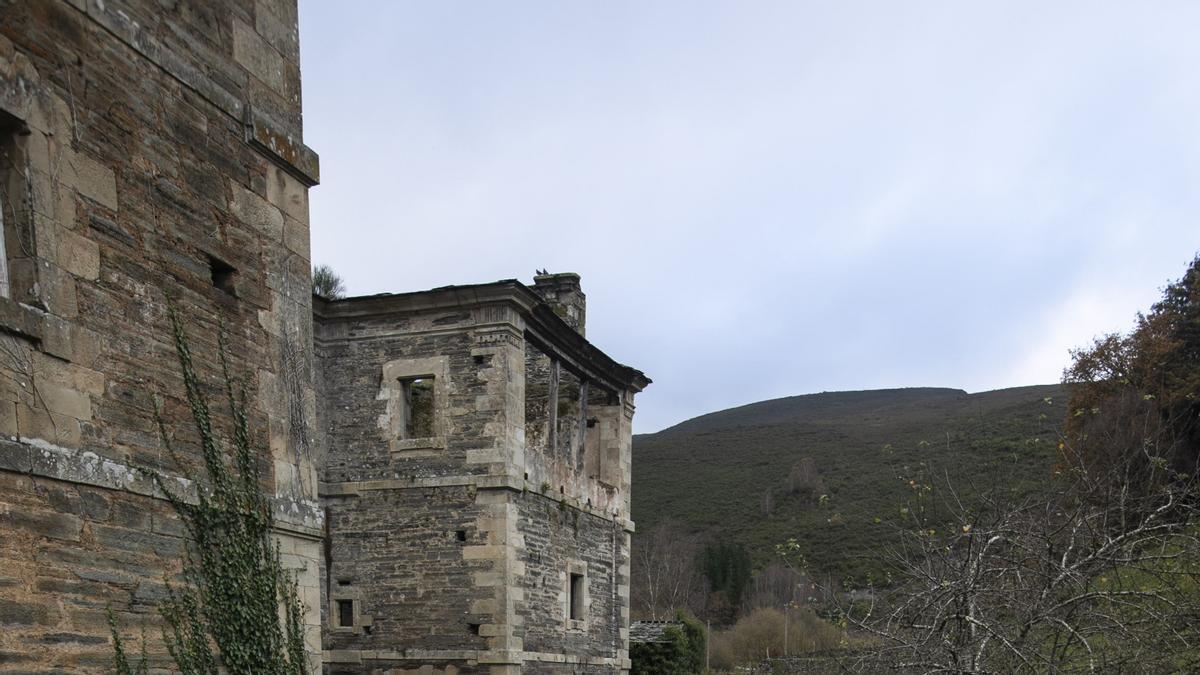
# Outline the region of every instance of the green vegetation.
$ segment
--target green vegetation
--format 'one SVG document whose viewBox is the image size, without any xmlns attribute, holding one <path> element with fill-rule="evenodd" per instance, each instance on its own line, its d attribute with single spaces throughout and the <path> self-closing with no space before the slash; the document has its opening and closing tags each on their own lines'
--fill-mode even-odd
<svg viewBox="0 0 1200 675">
<path fill-rule="evenodd" d="M 314 265 L 312 272 L 312 292 L 319 297 L 329 300 L 335 300 L 345 296 L 345 287 L 342 279 L 329 265 Z"/>
<path fill-rule="evenodd" d="M 179 494 L 155 473 L 154 479 L 186 526 L 188 538 L 182 576 L 185 584 L 169 586 L 169 595 L 159 610 L 166 623 L 163 637 L 171 657 L 183 675 L 303 675 L 306 670 L 302 613 L 295 577 L 283 569 L 277 544 L 272 539 L 273 519 L 271 505 L 258 479 L 259 448 L 251 441 L 245 389 L 237 386 L 230 372 L 225 343 L 221 338 L 219 351 L 232 425 L 232 453 L 224 450 L 199 379 L 180 317 L 172 308 L 170 312 L 174 341 L 184 380 L 186 398 L 196 428 L 206 475 L 198 482 L 194 502 Z M 145 657 L 136 665 L 129 664 L 115 622 L 112 626 L 116 672 L 145 673 Z M 161 439 L 178 466 L 184 467 L 172 445 L 160 409 L 156 411 Z"/>
<path fill-rule="evenodd" d="M 746 546 L 757 569 L 773 560 L 777 545 L 794 537 L 810 572 L 822 579 L 866 581 L 880 579 L 886 572 L 877 555 L 882 545 L 895 541 L 896 531 L 886 522 L 911 495 L 909 481 L 924 473 L 949 477 L 966 497 L 999 484 L 1018 496 L 1040 489 L 1050 478 L 1057 458 L 1057 430 L 1065 414 L 1065 391 L 1057 384 L 970 394 L 954 389 L 909 389 L 816 394 L 766 401 L 702 416 L 655 434 L 635 436 L 633 515 L 641 533 L 668 519 L 715 542 Z"/>
<path fill-rule="evenodd" d="M 1067 373 L 1070 412 L 1052 476 L 1042 487 L 1022 495 L 1001 478 L 982 490 L 963 490 L 964 479 L 945 472 L 914 471 L 900 513 L 884 520 L 894 527 L 898 544 L 878 548 L 890 571 L 884 582 L 865 592 L 828 594 L 839 620 L 870 639 L 841 660 L 861 672 L 1197 672 L 1200 667 L 1200 594 L 1196 582 L 1200 567 L 1200 482 L 1196 473 L 1200 446 L 1200 261 L 1198 257 L 1129 335 L 1111 335 L 1076 353 Z M 794 539 L 779 548 L 787 557 L 805 552 Z M 794 558 L 798 573 L 805 565 L 802 555 Z"/>
<path fill-rule="evenodd" d="M 757 665 L 769 659 L 837 649 L 848 645 L 845 631 L 820 618 L 809 608 L 790 609 L 786 614 L 778 609 L 758 608 L 727 629 L 713 634 L 710 662 L 713 670 L 731 672 L 740 667 Z"/>
<path fill-rule="evenodd" d="M 707 616 L 711 617 L 719 623 L 732 623 L 741 607 L 744 593 L 751 579 L 752 572 L 750 555 L 744 546 L 738 543 L 719 542 L 706 545 L 700 557 L 700 570 L 707 582 L 710 596 Z"/>
<path fill-rule="evenodd" d="M 1194 259 L 1182 278 L 1164 289 L 1162 299 L 1146 314 L 1138 314 L 1136 327 L 1128 335 L 1112 334 L 1097 339 L 1091 347 L 1073 352 L 1073 362 L 1064 375 L 1070 387 L 1070 414 L 1067 419 L 1067 461 L 1079 461 L 1093 472 L 1128 462 L 1135 455 L 1142 455 L 1129 478 L 1140 491 L 1152 490 L 1158 486 L 1147 482 L 1156 462 L 1162 462 L 1176 471 L 1193 475 L 1200 466 L 1200 256 Z"/>
</svg>

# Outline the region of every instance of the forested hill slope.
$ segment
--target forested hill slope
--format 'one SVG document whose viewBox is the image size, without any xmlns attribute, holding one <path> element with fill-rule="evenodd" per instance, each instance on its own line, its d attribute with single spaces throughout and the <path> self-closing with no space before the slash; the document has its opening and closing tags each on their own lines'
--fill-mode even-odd
<svg viewBox="0 0 1200 675">
<path fill-rule="evenodd" d="M 633 437 L 633 514 L 639 532 L 648 532 L 664 520 L 716 540 L 744 543 L 760 564 L 768 562 L 775 545 L 795 536 L 802 544 L 806 556 L 817 572 L 860 576 L 872 569 L 873 550 L 892 533 L 887 522 L 909 496 L 908 481 L 928 471 L 946 475 L 966 493 L 997 486 L 1020 492 L 1049 479 L 1064 413 L 1065 393 L 1059 385 L 1044 385 L 970 394 L 956 389 L 924 388 L 825 393 L 776 399 L 707 414 L 662 431 Z"/>
</svg>

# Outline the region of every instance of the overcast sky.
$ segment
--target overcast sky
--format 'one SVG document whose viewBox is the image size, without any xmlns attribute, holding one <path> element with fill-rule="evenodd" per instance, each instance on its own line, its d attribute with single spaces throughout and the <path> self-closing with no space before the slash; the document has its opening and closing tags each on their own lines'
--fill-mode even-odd
<svg viewBox="0 0 1200 675">
<path fill-rule="evenodd" d="M 645 371 L 655 382 L 637 400 L 636 431 L 650 432 L 703 413 L 764 399 L 820 391 L 942 385 L 974 391 L 1058 381 L 1071 348 L 1130 325 L 1200 250 L 1200 3 L 795 1 L 379 2 L 300 0 L 305 141 L 320 154 L 322 184 L 311 191 L 312 257 L 337 269 L 354 295 L 517 278 L 530 284 L 535 268 L 580 272 L 588 298 L 588 338 L 614 358 Z"/>
</svg>

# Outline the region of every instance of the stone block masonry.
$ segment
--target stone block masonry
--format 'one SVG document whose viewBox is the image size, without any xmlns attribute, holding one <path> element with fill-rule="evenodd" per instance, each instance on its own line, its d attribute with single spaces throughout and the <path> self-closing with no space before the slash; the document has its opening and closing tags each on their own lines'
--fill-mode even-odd
<svg viewBox="0 0 1200 675">
<path fill-rule="evenodd" d="M 578 275 L 543 275 L 532 289 L 516 281 L 314 303 L 319 425 L 324 458 L 321 493 L 328 526 L 322 573 L 325 582 L 326 666 L 329 673 L 619 673 L 627 671 L 630 453 L 632 397 L 650 382 L 639 371 L 615 363 L 583 338 L 583 307 Z"/>
<path fill-rule="evenodd" d="M 198 467 L 198 452 L 165 314 L 169 293 L 186 320 L 199 372 L 219 405 L 215 335 L 225 326 L 236 371 L 250 379 L 253 433 L 272 458 L 263 467 L 264 486 L 274 494 L 285 563 L 300 573 L 302 595 L 310 611 L 308 642 L 313 671 L 321 669 L 319 560 L 323 522 L 317 500 L 306 189 L 317 181 L 317 156 L 302 143 L 296 12 L 294 0 L 229 0 L 162 2 L 151 0 L 0 0 L 0 382 L 0 667 L 25 672 L 111 672 L 112 663 L 104 607 L 111 604 L 135 644 L 144 621 L 156 665 L 164 662 L 154 608 L 179 565 L 182 529 L 141 468 L 178 475 L 180 467 L 164 454 L 153 420 L 153 397 L 159 396 L 186 470 Z"/>
</svg>

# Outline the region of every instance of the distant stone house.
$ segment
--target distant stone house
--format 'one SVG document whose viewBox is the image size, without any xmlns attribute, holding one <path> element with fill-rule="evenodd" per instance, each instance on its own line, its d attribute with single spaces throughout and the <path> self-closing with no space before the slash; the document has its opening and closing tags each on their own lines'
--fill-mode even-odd
<svg viewBox="0 0 1200 675">
<path fill-rule="evenodd" d="M 683 631 L 684 623 L 677 621 L 649 620 L 640 620 L 632 623 L 629 632 L 630 644 L 664 644 L 671 641 L 666 631 L 671 628 Z"/>
<path fill-rule="evenodd" d="M 215 335 L 224 326 L 235 371 L 248 377 L 251 434 L 266 451 L 262 484 L 271 491 L 284 564 L 297 574 L 313 673 L 616 673 L 628 669 L 630 434 L 634 397 L 650 380 L 609 358 L 584 338 L 585 301 L 576 274 L 540 275 L 530 287 L 515 281 L 325 302 L 311 296 L 307 189 L 318 183 L 318 156 L 303 143 L 296 0 L 0 0 L 0 669 L 24 672 L 105 673 L 113 666 L 105 607 L 133 634 L 165 594 L 163 578 L 178 574 L 185 532 L 142 468 L 180 479 L 182 469 L 164 452 L 153 416 L 158 396 L 185 469 L 201 464 L 166 317 L 168 295 L 185 318 L 199 375 L 219 395 Z M 167 662 L 150 625 L 153 664 Z"/>
<path fill-rule="evenodd" d="M 328 531 L 323 571 L 328 602 L 327 663 L 332 672 L 361 672 L 432 665 L 440 672 L 528 672 L 611 673 L 627 669 L 632 400 L 649 381 L 637 370 L 617 364 L 584 339 L 585 305 L 577 274 L 536 276 L 533 288 L 514 281 L 314 303 L 318 417 L 325 457 L 321 494 Z"/>
</svg>

